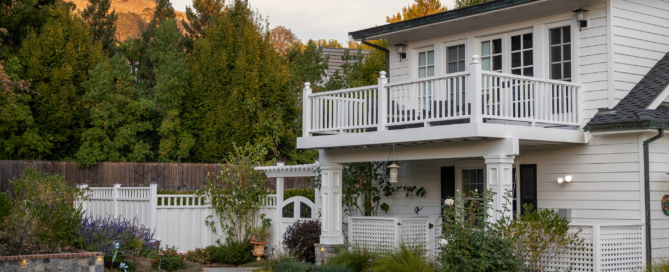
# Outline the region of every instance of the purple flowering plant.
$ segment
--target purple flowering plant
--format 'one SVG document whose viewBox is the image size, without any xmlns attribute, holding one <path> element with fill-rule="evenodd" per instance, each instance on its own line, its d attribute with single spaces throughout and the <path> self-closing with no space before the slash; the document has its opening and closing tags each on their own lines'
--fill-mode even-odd
<svg viewBox="0 0 669 272">
<path fill-rule="evenodd" d="M 78 231 L 79 241 L 79 246 L 83 249 L 96 252 L 103 252 L 105 255 L 105 262 L 111 262 L 110 256 L 117 255 L 114 262 L 122 262 L 128 260 L 131 256 L 148 257 L 155 251 L 156 247 L 153 240 L 153 234 L 150 230 L 140 223 L 138 219 L 129 220 L 121 218 L 96 216 L 87 216 L 83 218 L 81 226 Z"/>
</svg>

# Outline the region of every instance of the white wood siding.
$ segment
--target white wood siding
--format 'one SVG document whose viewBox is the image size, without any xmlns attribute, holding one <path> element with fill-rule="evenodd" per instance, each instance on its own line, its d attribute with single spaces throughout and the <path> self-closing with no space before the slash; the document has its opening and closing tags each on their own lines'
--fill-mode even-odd
<svg viewBox="0 0 669 272">
<path fill-rule="evenodd" d="M 638 135 L 624 136 L 594 137 L 588 145 L 580 145 L 551 149 L 521 150 L 521 164 L 537 164 L 537 186 L 538 204 L 539 208 L 566 209 L 572 209 L 572 223 L 640 223 L 643 219 L 640 185 L 640 148 Z M 573 176 L 573 181 L 569 183 L 557 184 L 557 177 L 563 177 L 569 174 Z"/>
<path fill-rule="evenodd" d="M 669 50 L 669 1 L 663 0 L 611 0 L 612 33 L 613 67 L 614 105 L 618 103 L 641 79 Z"/>
<path fill-rule="evenodd" d="M 415 185 L 419 188 L 422 186 L 427 192 L 424 198 L 414 197 L 413 199 L 405 197 L 405 192 L 399 191 L 388 198 L 383 198 L 382 202 L 387 203 L 390 207 L 388 214 L 380 210 L 377 216 L 386 216 L 415 217 L 414 208 L 417 206 L 425 207 L 420 211 L 420 216 L 436 217 L 440 214 L 441 198 L 441 167 L 454 166 L 454 160 L 431 160 L 429 161 L 404 161 L 399 163 L 400 167 L 397 185 Z"/>
<path fill-rule="evenodd" d="M 571 25 L 573 40 L 572 53 L 575 59 L 572 66 L 573 81 L 582 83 L 584 87 L 583 94 L 584 122 L 588 122 L 598 109 L 608 107 L 609 99 L 609 68 L 612 64 L 608 62 L 609 56 L 608 52 L 609 44 L 607 19 L 608 2 L 602 1 L 601 3 L 581 7 L 588 10 L 587 17 L 589 26 L 579 31 L 572 12 L 546 16 L 541 18 L 517 22 L 494 27 L 475 30 L 441 37 L 422 40 L 407 41 L 395 38 L 389 40 L 387 44 L 392 45 L 402 42 L 408 44 L 407 59 L 400 62 L 397 50 L 393 45 L 391 49 L 390 82 L 409 80 L 417 76 L 412 70 L 414 66 L 416 51 L 429 46 L 433 46 L 435 51 L 435 74 L 437 75 L 445 73 L 445 45 L 451 45 L 455 41 L 463 41 L 466 47 L 466 68 L 468 72 L 472 54 L 479 54 L 477 45 L 483 37 L 505 33 L 516 33 L 521 29 L 533 29 L 534 37 L 534 48 L 535 76 L 543 78 L 549 78 L 549 29 L 561 26 Z M 617 93 L 618 100 L 623 97 L 624 93 Z M 509 62 L 509 56 L 504 54 L 505 62 Z"/>
<path fill-rule="evenodd" d="M 663 213 L 661 206 L 661 202 L 664 195 L 669 193 L 669 175 L 666 174 L 669 172 L 669 137 L 664 137 L 649 145 L 650 176 L 651 216 L 651 231 L 653 254 L 654 257 L 669 257 L 669 217 Z M 649 134 L 648 138 L 654 136 Z"/>
</svg>

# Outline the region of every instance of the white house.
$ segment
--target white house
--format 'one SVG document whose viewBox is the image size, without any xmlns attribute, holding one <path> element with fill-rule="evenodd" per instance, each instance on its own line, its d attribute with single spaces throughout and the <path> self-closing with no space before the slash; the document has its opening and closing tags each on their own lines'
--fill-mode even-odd
<svg viewBox="0 0 669 272">
<path fill-rule="evenodd" d="M 421 186 L 427 190 L 426 197 L 410 199 L 398 194 L 384 201 L 390 204 L 389 212 L 376 218 L 352 218 L 349 222 L 349 238 L 380 240 L 387 235 L 403 236 L 406 228 L 423 229 L 427 243 L 435 240 L 433 228 L 429 227 L 440 214 L 440 201 L 456 192 L 491 189 L 497 193 L 495 205 L 500 206 L 504 192 L 512 190 L 515 203 L 514 212 L 520 212 L 520 204 L 531 203 L 540 208 L 557 209 L 587 236 L 589 254 L 581 255 L 582 263 L 567 263 L 577 271 L 622 271 L 640 266 L 652 257 L 669 256 L 669 217 L 663 212 L 662 199 L 669 191 L 669 137 L 661 137 L 669 122 L 669 60 L 669 0 L 498 0 L 483 4 L 348 33 L 354 41 L 387 39 L 390 46 L 390 67 L 388 73 L 382 71 L 377 85 L 312 94 L 308 84 L 304 91 L 303 136 L 297 139 L 298 149 L 320 149 L 321 190 L 322 234 L 319 247 L 324 250 L 343 244 L 341 192 L 342 163 L 387 160 L 394 147 L 391 159 L 399 165 L 399 183 Z M 419 214 L 428 218 L 423 221 L 415 218 L 415 206 L 425 207 Z"/>
</svg>

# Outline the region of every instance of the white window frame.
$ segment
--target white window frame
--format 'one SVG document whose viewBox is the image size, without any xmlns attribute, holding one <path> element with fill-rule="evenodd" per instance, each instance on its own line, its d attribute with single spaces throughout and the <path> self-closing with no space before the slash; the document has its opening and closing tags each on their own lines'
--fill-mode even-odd
<svg viewBox="0 0 669 272">
<path fill-rule="evenodd" d="M 580 33 L 576 24 L 575 19 L 571 18 L 572 19 L 546 24 L 543 25 L 543 41 L 542 48 L 544 57 L 541 64 L 543 68 L 544 72 L 543 78 L 551 79 L 550 38 L 550 31 L 551 29 L 569 26 L 571 27 L 571 52 L 572 56 L 571 71 L 572 75 L 571 82 L 580 82 L 580 71 L 578 70 L 579 58 L 577 54 L 578 50 L 578 45 L 580 37 Z"/>
<path fill-rule="evenodd" d="M 505 33 L 506 43 L 507 48 L 506 53 L 508 55 L 508 59 L 507 63 L 504 68 L 504 73 L 508 73 L 513 74 L 512 71 L 517 68 L 512 67 L 512 54 L 516 52 L 521 52 L 521 64 L 520 68 L 522 73 L 522 69 L 532 67 L 533 71 L 532 76 L 536 75 L 536 67 L 535 69 L 537 63 L 535 57 L 534 51 L 536 50 L 536 46 L 534 38 L 535 34 L 532 28 L 510 32 Z M 515 51 L 512 50 L 512 37 L 521 35 L 521 44 L 522 44 L 522 35 L 527 34 L 533 34 L 532 43 L 532 49 L 522 49 L 522 45 L 521 46 L 521 50 Z M 523 63 L 524 58 L 522 52 L 525 51 L 532 51 L 532 56 L 533 60 L 532 65 L 526 66 Z"/>
<path fill-rule="evenodd" d="M 416 61 L 415 62 L 415 66 L 414 71 L 416 74 L 416 78 L 421 78 L 420 75 L 420 68 L 424 67 L 427 69 L 425 70 L 426 76 L 424 77 L 430 77 L 428 74 L 428 67 L 432 66 L 434 72 L 433 76 L 438 74 L 436 72 L 437 61 L 436 56 L 436 52 L 435 47 L 432 46 L 428 47 L 416 50 L 415 57 Z M 426 64 L 422 66 L 420 64 L 420 54 L 425 52 L 426 56 Z M 428 64 L 428 55 L 430 51 L 433 53 L 433 61 L 432 65 Z"/>
<path fill-rule="evenodd" d="M 445 66 L 444 68 L 445 74 L 468 71 L 467 70 L 467 45 L 466 41 L 462 41 L 449 43 L 444 45 L 444 60 Z M 455 62 L 459 62 L 461 61 L 465 64 L 463 65 L 464 69 L 461 71 L 450 71 L 449 68 L 449 64 L 454 61 L 450 60 L 449 57 L 450 55 L 448 50 L 452 47 L 459 47 L 462 46 L 464 50 L 464 54 L 461 59 L 456 60 Z"/>
<path fill-rule="evenodd" d="M 491 70 L 489 71 L 494 71 L 504 73 L 508 73 L 506 66 L 507 66 L 508 61 L 504 61 L 511 56 L 507 54 L 508 50 L 508 45 L 506 41 L 506 34 L 498 34 L 494 35 L 480 37 L 475 40 L 476 48 L 475 52 L 481 57 L 481 62 L 483 63 L 485 58 L 489 56 L 492 59 L 490 64 Z M 502 50 L 501 53 L 493 53 L 492 41 L 497 39 L 501 39 Z M 492 58 L 501 54 L 502 59 L 502 63 L 501 70 L 493 70 L 494 64 Z M 483 43 L 487 41 L 491 42 L 490 49 L 492 54 L 484 56 L 483 53 Z"/>
</svg>

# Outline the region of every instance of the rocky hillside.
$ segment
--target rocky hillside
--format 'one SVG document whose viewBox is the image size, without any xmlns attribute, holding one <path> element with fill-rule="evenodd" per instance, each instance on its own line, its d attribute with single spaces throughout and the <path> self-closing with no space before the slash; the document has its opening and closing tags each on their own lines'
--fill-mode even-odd
<svg viewBox="0 0 669 272">
<path fill-rule="evenodd" d="M 138 37 L 151 19 L 156 5 L 155 1 L 151 0 L 112 0 L 112 4 L 111 9 L 116 11 L 118 15 L 117 28 L 116 36 L 119 40 L 124 41 L 129 38 Z M 88 5 L 89 1 L 87 0 L 65 0 L 75 4 L 78 11 L 82 11 Z M 176 11 L 177 20 L 180 22 L 185 19 L 186 16 L 184 12 Z"/>
</svg>

